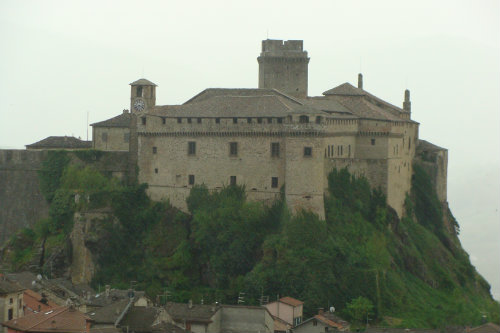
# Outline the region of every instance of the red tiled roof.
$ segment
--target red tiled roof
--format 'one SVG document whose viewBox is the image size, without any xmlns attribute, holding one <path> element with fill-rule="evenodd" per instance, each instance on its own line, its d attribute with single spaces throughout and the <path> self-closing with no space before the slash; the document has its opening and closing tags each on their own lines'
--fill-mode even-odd
<svg viewBox="0 0 500 333">
<path fill-rule="evenodd" d="M 314 318 L 331 327 L 335 327 L 339 329 L 342 329 L 343 327 L 342 325 L 331 320 L 323 316 L 318 314 L 319 315 L 315 315 Z"/>
<path fill-rule="evenodd" d="M 20 318 L 15 319 L 2 323 L 3 326 L 19 331 L 26 332 L 56 332 L 73 333 L 88 332 L 87 323 L 90 319 L 82 313 L 68 306 L 63 306 L 47 311 L 30 314 Z"/>
<path fill-rule="evenodd" d="M 24 291 L 23 297 L 23 301 L 26 307 L 26 310 L 30 312 L 42 312 L 42 311 L 46 312 L 51 309 L 59 306 L 57 304 L 47 299 L 47 304 L 41 302 L 42 296 L 34 291 L 29 289 Z"/>
<path fill-rule="evenodd" d="M 281 299 L 280 297 L 280 302 L 293 306 L 298 306 L 304 303 L 304 302 L 301 301 L 293 298 L 291 297 L 282 297 Z"/>
</svg>

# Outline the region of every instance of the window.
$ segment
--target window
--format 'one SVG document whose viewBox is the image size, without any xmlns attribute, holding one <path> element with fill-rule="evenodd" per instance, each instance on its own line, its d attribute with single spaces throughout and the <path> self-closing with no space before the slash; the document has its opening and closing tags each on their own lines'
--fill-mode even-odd
<svg viewBox="0 0 500 333">
<path fill-rule="evenodd" d="M 271 187 L 273 188 L 277 188 L 278 186 L 278 177 L 272 177 L 271 182 Z"/>
<path fill-rule="evenodd" d="M 139 86 L 135 89 L 137 89 L 136 92 L 136 97 L 142 97 L 143 95 L 143 88 L 142 86 Z"/>
<path fill-rule="evenodd" d="M 340 154 L 342 157 L 343 153 L 343 145 L 341 145 L 340 148 Z"/>
<path fill-rule="evenodd" d="M 236 184 L 236 176 L 230 176 L 230 184 L 231 186 L 235 186 Z"/>
<path fill-rule="evenodd" d="M 196 153 L 196 142 L 194 142 L 190 141 L 189 143 L 188 141 L 188 155 L 195 155 Z"/>
<path fill-rule="evenodd" d="M 376 140 L 373 138 L 371 140 L 371 145 L 375 145 Z"/>
<path fill-rule="evenodd" d="M 152 147 L 152 152 L 153 154 L 157 154 L 157 147 L 155 146 L 156 147 Z"/>
<path fill-rule="evenodd" d="M 329 327 L 327 325 L 325 328 L 325 332 L 328 332 L 329 331 Z"/>
<path fill-rule="evenodd" d="M 299 123 L 309 123 L 309 117 L 307 116 L 303 115 L 299 117 Z"/>
<path fill-rule="evenodd" d="M 257 118 L 257 121 L 260 125 L 262 122 L 262 118 Z"/>
<path fill-rule="evenodd" d="M 410 136 L 408 143 L 408 149 L 411 149 L 411 138 Z"/>
<path fill-rule="evenodd" d="M 332 156 L 331 155 L 331 147 L 329 144 L 328 149 L 328 157 Z"/>
<path fill-rule="evenodd" d="M 312 155 L 312 147 L 304 147 L 304 156 L 307 157 L 311 157 Z"/>
<path fill-rule="evenodd" d="M 125 143 L 129 143 L 130 139 L 130 133 L 124 133 L 124 141 Z"/>
<path fill-rule="evenodd" d="M 177 123 L 180 123 L 178 124 L 182 123 L 182 118 L 177 118 Z"/>
<path fill-rule="evenodd" d="M 252 123 L 252 118 L 248 117 L 250 118 L 247 118 L 247 123 Z"/>
<path fill-rule="evenodd" d="M 154 170 L 155 174 L 158 174 L 158 168 L 155 168 Z"/>
<path fill-rule="evenodd" d="M 316 124 L 320 124 L 322 120 L 322 117 L 321 116 L 317 116 L 316 119 Z"/>
<path fill-rule="evenodd" d="M 146 117 L 142 117 L 141 119 L 142 125 L 146 125 Z"/>
<path fill-rule="evenodd" d="M 230 142 L 229 144 L 229 148 L 230 156 L 237 156 L 238 154 L 238 146 L 237 142 Z"/>
<path fill-rule="evenodd" d="M 13 298 L 10 298 L 9 301 L 10 304 L 13 304 Z"/>
<path fill-rule="evenodd" d="M 279 142 L 272 142 L 271 145 L 271 156 L 274 157 L 279 157 L 280 155 L 280 147 Z"/>
<path fill-rule="evenodd" d="M 188 177 L 188 181 L 189 185 L 194 185 L 195 181 L 195 176 L 193 175 L 189 175 Z"/>
<path fill-rule="evenodd" d="M 217 124 L 220 124 L 220 118 L 216 118 L 215 121 Z"/>
<path fill-rule="evenodd" d="M 281 124 L 283 122 L 283 118 L 277 118 L 277 123 Z"/>
<path fill-rule="evenodd" d="M 238 123 L 238 119 L 237 118 L 233 118 L 233 124 L 237 124 Z"/>
<path fill-rule="evenodd" d="M 315 318 L 313 321 L 313 326 L 317 326 L 317 321 Z"/>
<path fill-rule="evenodd" d="M 187 118 L 187 123 L 191 124 L 192 123 L 192 119 L 191 118 Z"/>
<path fill-rule="evenodd" d="M 200 124 L 202 123 L 202 118 L 197 118 L 197 123 Z"/>
<path fill-rule="evenodd" d="M 348 155 L 350 158 L 351 154 L 351 145 L 348 145 Z"/>
<path fill-rule="evenodd" d="M 166 123 L 166 118 L 164 117 L 162 117 L 162 124 L 165 125 Z"/>
<path fill-rule="evenodd" d="M 103 132 L 101 136 L 101 138 L 103 142 L 107 142 L 108 140 L 108 134 L 107 132 Z"/>
<path fill-rule="evenodd" d="M 267 118 L 267 121 L 270 125 L 272 122 L 272 118 Z"/>
<path fill-rule="evenodd" d="M 9 309 L 8 312 L 8 320 L 12 320 L 13 318 L 13 309 Z"/>
</svg>

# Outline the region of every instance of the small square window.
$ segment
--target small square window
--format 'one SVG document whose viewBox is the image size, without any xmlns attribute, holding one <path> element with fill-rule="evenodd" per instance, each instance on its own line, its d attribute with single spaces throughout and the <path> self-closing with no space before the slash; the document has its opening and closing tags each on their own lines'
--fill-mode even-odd
<svg viewBox="0 0 500 333">
<path fill-rule="evenodd" d="M 155 174 L 158 174 L 158 168 L 155 168 L 154 170 Z"/>
<path fill-rule="evenodd" d="M 182 118 L 177 118 L 177 123 L 180 123 L 178 124 L 182 123 Z"/>
<path fill-rule="evenodd" d="M 152 147 L 152 152 L 153 154 L 157 154 L 157 147 L 155 146 L 156 147 Z"/>
<path fill-rule="evenodd" d="M 236 184 L 236 176 L 230 176 L 230 184 L 231 186 L 235 186 Z"/>
<path fill-rule="evenodd" d="M 197 123 L 200 124 L 202 123 L 202 118 L 197 118 Z"/>
<path fill-rule="evenodd" d="M 233 124 L 237 124 L 238 123 L 238 119 L 237 118 L 233 118 Z"/>
<path fill-rule="evenodd" d="M 271 182 L 271 187 L 273 188 L 277 188 L 278 186 L 278 177 L 272 177 Z"/>
<path fill-rule="evenodd" d="M 270 125 L 272 122 L 272 118 L 267 118 L 267 121 Z"/>
<path fill-rule="evenodd" d="M 376 141 L 373 137 L 371 140 L 371 145 L 375 145 Z"/>
<path fill-rule="evenodd" d="M 162 117 L 162 124 L 165 125 L 166 123 L 166 118 L 164 117 Z"/>
<path fill-rule="evenodd" d="M 146 117 L 142 117 L 141 119 L 142 125 L 146 125 Z"/>
<path fill-rule="evenodd" d="M 194 185 L 195 181 L 195 176 L 193 175 L 189 175 L 188 177 L 188 181 L 189 185 Z"/>
<path fill-rule="evenodd" d="M 304 156 L 307 157 L 311 157 L 312 155 L 312 147 L 304 147 Z"/>
<path fill-rule="evenodd" d="M 196 142 L 191 142 L 193 141 L 189 142 L 188 143 L 188 155 L 195 155 L 196 153 Z"/>
<path fill-rule="evenodd" d="M 309 123 L 309 117 L 307 116 L 303 115 L 299 117 L 299 123 Z"/>
<path fill-rule="evenodd" d="M 187 123 L 191 124 L 192 123 L 192 119 L 191 118 L 187 118 Z"/>
<path fill-rule="evenodd" d="M 257 121 L 260 125 L 262 122 L 262 118 L 257 118 Z"/>
<path fill-rule="evenodd" d="M 277 118 L 277 123 L 281 124 L 283 122 L 283 118 Z"/>
<path fill-rule="evenodd" d="M 230 156 L 237 156 L 238 154 L 238 143 L 236 142 L 230 142 Z"/>
<path fill-rule="evenodd" d="M 252 123 L 252 118 L 250 117 L 248 118 L 247 119 L 247 123 Z"/>
<path fill-rule="evenodd" d="M 271 156 L 274 157 L 279 157 L 280 155 L 280 147 L 279 142 L 272 142 L 271 145 Z"/>
<path fill-rule="evenodd" d="M 216 118 L 215 121 L 217 124 L 220 124 L 220 118 Z"/>
</svg>

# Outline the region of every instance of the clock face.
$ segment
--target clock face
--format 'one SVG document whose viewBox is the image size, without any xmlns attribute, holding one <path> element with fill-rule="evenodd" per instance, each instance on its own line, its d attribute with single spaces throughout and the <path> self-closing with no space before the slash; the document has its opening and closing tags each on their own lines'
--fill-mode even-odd
<svg viewBox="0 0 500 333">
<path fill-rule="evenodd" d="M 145 108 L 145 102 L 141 99 L 137 99 L 134 103 L 134 110 L 139 111 L 143 111 Z"/>
</svg>

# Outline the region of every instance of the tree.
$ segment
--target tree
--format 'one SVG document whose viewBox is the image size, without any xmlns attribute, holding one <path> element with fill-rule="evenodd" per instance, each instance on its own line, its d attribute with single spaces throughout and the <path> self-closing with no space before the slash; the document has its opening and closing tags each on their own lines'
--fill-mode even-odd
<svg viewBox="0 0 500 333">
<path fill-rule="evenodd" d="M 346 305 L 346 311 L 350 317 L 358 323 L 367 322 L 370 316 L 373 316 L 374 305 L 370 300 L 361 296 L 354 299 Z"/>
</svg>

